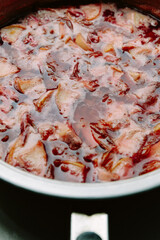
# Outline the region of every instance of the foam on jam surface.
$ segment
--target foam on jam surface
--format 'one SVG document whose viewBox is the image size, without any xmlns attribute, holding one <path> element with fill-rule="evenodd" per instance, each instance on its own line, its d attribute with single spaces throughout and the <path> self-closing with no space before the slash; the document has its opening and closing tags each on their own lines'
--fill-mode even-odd
<svg viewBox="0 0 160 240">
<path fill-rule="evenodd" d="M 135 10 L 127 8 L 118 8 L 113 4 L 92 4 L 76 7 L 70 7 L 41 9 L 34 13 L 30 14 L 15 24 L 0 29 L 0 143 L 0 159 L 16 167 L 40 176 L 59 180 L 81 182 L 91 182 L 112 181 L 129 178 L 144 174 L 154 170 L 160 168 L 160 100 L 159 96 L 160 88 L 160 26 L 158 21 Z"/>
</svg>

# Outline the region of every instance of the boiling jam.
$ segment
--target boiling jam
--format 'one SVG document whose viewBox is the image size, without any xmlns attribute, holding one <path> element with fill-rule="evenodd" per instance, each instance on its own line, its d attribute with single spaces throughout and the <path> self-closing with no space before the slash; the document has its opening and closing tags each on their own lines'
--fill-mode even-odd
<svg viewBox="0 0 160 240">
<path fill-rule="evenodd" d="M 0 159 L 16 167 L 40 176 L 64 181 L 85 182 L 93 182 L 112 181 L 129 178 L 144 174 L 154 170 L 160 168 L 160 100 L 159 96 L 160 88 L 160 28 L 158 20 L 129 8 L 118 8 L 113 4 L 92 4 L 75 7 L 51 8 L 41 9 L 28 15 L 16 23 L 0 29 Z"/>
</svg>

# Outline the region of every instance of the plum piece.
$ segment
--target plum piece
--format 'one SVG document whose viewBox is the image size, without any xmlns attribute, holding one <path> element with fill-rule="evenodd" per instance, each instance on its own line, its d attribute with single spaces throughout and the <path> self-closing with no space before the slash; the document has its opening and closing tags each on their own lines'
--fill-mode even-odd
<svg viewBox="0 0 160 240">
<path fill-rule="evenodd" d="M 53 136 L 55 132 L 55 128 L 53 123 L 46 122 L 44 123 L 40 123 L 38 127 L 39 132 L 41 136 L 42 140 L 48 140 L 46 139 L 50 140 L 51 139 L 52 141 L 52 134 Z"/>
<path fill-rule="evenodd" d="M 158 157 L 159 159 L 160 155 L 160 140 L 159 142 L 151 146 L 149 154 L 149 156 L 153 157 L 153 155 L 155 159 L 156 158 Z"/>
<path fill-rule="evenodd" d="M 1 101 L 0 107 L 0 111 L 4 112 L 5 114 L 9 113 L 12 109 L 13 108 L 12 103 L 13 102 L 9 99 L 3 96 L 0 96 L 0 103 Z"/>
<path fill-rule="evenodd" d="M 148 162 L 143 165 L 143 170 L 138 174 L 141 175 L 142 175 L 153 171 L 160 168 L 160 161 L 158 160 L 152 160 Z"/>
<path fill-rule="evenodd" d="M 26 29 L 26 27 L 22 25 L 18 24 L 14 24 L 16 25 L 12 25 L 2 28 L 1 30 L 1 34 L 3 41 L 6 41 L 11 44 L 15 42 L 16 42 L 20 35 L 22 31 Z"/>
<path fill-rule="evenodd" d="M 40 176 L 44 176 L 46 171 L 47 161 L 47 157 L 45 149 L 43 144 L 39 139 L 39 135 L 32 132 L 30 132 L 24 145 L 24 138 L 21 134 L 10 147 L 10 149 L 6 159 L 6 162 L 14 166 L 19 167 L 25 170 L 33 173 Z"/>
<path fill-rule="evenodd" d="M 98 174 L 97 179 L 98 177 L 98 180 L 103 182 L 103 181 L 105 182 L 108 181 L 106 182 L 111 181 L 115 181 L 120 179 L 119 175 L 116 173 L 112 173 L 109 171 L 108 171 L 104 168 L 98 168 L 97 170 Z"/>
<path fill-rule="evenodd" d="M 133 154 L 137 153 L 139 149 L 140 149 L 143 144 L 146 134 L 146 132 L 145 131 L 141 129 L 137 126 L 133 124 L 132 124 L 128 127 L 123 129 L 126 131 L 122 131 L 121 135 L 115 140 L 115 143 L 120 154 L 124 154 L 129 157 L 133 156 Z"/>
<path fill-rule="evenodd" d="M 23 79 L 19 77 L 16 77 L 14 80 L 14 86 L 16 89 L 17 90 L 21 93 L 25 93 L 32 92 L 33 95 L 33 91 L 34 92 L 38 94 L 43 94 L 41 93 L 45 92 L 45 87 L 42 79 L 40 78 L 34 77 L 36 78 L 28 79 Z"/>
<path fill-rule="evenodd" d="M 70 148 L 70 149 L 75 150 L 79 149 L 81 147 L 82 143 L 81 139 L 77 136 L 73 130 L 69 130 L 66 132 L 67 133 L 63 135 L 62 140 L 68 144 Z"/>
<path fill-rule="evenodd" d="M 95 19 L 100 15 L 101 11 L 101 4 L 90 4 L 81 6 L 80 5 L 80 9 L 84 12 L 86 20 L 90 21 Z"/>
<path fill-rule="evenodd" d="M 78 88 L 78 85 L 76 84 L 71 85 L 67 84 L 59 84 L 58 86 L 58 90 L 57 90 L 55 98 L 57 106 L 61 114 L 65 117 L 69 116 L 71 113 L 73 105 L 76 101 L 78 99 L 81 97 L 82 91 L 81 92 Z"/>
<path fill-rule="evenodd" d="M 50 90 L 40 96 L 39 98 L 33 101 L 34 104 L 37 111 L 41 112 L 44 107 L 48 103 L 51 98 L 54 91 L 55 90 Z"/>
<path fill-rule="evenodd" d="M 119 130 L 121 127 L 122 129 L 128 127 L 130 125 L 128 115 L 127 109 L 123 102 L 117 102 L 111 99 L 110 98 L 109 96 L 105 96 L 107 104 L 108 104 L 107 107 L 106 115 L 104 119 L 104 123 L 107 127 L 109 129 L 113 131 Z"/>
<path fill-rule="evenodd" d="M 133 162 L 132 158 L 126 157 L 127 158 L 123 158 L 119 159 L 117 163 L 113 166 L 111 171 L 113 172 L 111 173 L 115 173 L 119 176 L 120 176 L 121 179 L 125 178 L 129 178 L 132 177 L 133 171 Z"/>
<path fill-rule="evenodd" d="M 12 75 L 20 71 L 21 70 L 14 65 L 8 62 L 8 60 L 6 58 L 0 57 L 0 78 L 10 75 Z"/>
<path fill-rule="evenodd" d="M 73 128 L 67 123 L 62 123 L 58 122 L 56 126 L 58 129 L 56 130 L 56 134 L 58 134 L 59 139 L 63 141 L 69 145 L 70 149 L 75 150 L 79 149 L 81 147 L 82 143 L 81 139 L 79 137 L 75 132 Z"/>
<path fill-rule="evenodd" d="M 92 49 L 90 45 L 88 44 L 84 38 L 81 33 L 78 33 L 75 40 L 75 43 L 84 50 L 87 51 L 92 51 Z"/>
<path fill-rule="evenodd" d="M 158 125 L 156 129 L 155 127 L 155 130 L 146 136 L 142 145 L 142 146 L 137 153 L 139 153 L 136 155 L 142 159 L 150 158 L 151 156 L 152 160 L 154 158 L 159 158 L 160 156 L 159 148 L 160 146 L 160 133 L 158 127 Z"/>
<path fill-rule="evenodd" d="M 98 143 L 101 148 L 108 150 L 110 150 L 115 147 L 114 141 L 113 140 L 109 133 L 108 134 L 107 127 L 105 126 L 100 126 L 99 123 L 90 123 L 90 126 L 91 130 L 94 140 Z"/>
<path fill-rule="evenodd" d="M 94 92 L 99 86 L 98 80 L 86 81 L 88 80 L 84 81 L 86 80 L 82 81 L 84 85 L 90 92 Z"/>
<path fill-rule="evenodd" d="M 77 62 L 74 66 L 73 71 L 70 77 L 71 79 L 75 79 L 78 80 L 78 81 L 82 79 L 83 78 L 79 76 L 80 72 L 79 67 L 79 62 Z"/>
<path fill-rule="evenodd" d="M 0 95 L 1 95 L 7 98 L 8 99 L 10 99 L 16 102 L 20 101 L 19 100 L 17 95 L 15 91 L 6 87 L 0 85 Z"/>
</svg>

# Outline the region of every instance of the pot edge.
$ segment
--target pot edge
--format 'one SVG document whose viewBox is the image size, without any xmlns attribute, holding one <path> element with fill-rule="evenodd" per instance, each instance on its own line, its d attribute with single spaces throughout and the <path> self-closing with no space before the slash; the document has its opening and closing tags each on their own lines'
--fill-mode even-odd
<svg viewBox="0 0 160 240">
<path fill-rule="evenodd" d="M 146 191 L 160 186 L 160 169 L 154 171 L 140 176 L 128 179 L 111 182 L 95 183 L 81 183 L 67 182 L 40 177 L 23 171 L 12 166 L 4 162 L 0 162 L 0 179 L 10 183 L 13 185 L 38 193 L 43 194 L 50 196 L 56 197 L 78 199 L 103 199 L 120 197 L 138 193 Z"/>
</svg>

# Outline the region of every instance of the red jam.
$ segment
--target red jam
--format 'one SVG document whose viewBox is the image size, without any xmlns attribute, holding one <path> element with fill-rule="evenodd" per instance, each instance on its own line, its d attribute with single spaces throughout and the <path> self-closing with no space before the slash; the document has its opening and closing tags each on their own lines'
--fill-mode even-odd
<svg viewBox="0 0 160 240">
<path fill-rule="evenodd" d="M 160 82 L 159 78 L 160 70 L 160 29 L 158 21 L 137 11 L 127 8 L 118 8 L 113 4 L 91 4 L 77 7 L 41 9 L 34 13 L 30 14 L 15 24 L 4 27 L 0 31 L 0 159 L 16 167 L 40 176 L 58 180 L 80 182 L 93 182 L 112 181 L 129 178 L 144 174 L 160 168 L 160 100 L 159 96 Z"/>
</svg>

